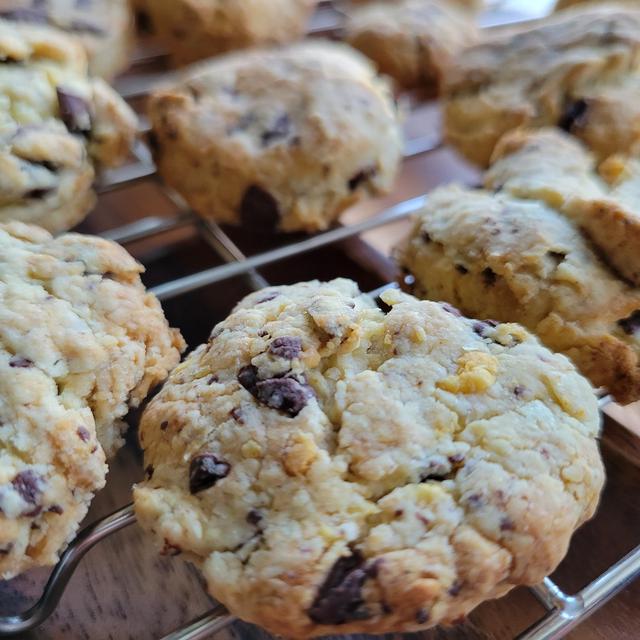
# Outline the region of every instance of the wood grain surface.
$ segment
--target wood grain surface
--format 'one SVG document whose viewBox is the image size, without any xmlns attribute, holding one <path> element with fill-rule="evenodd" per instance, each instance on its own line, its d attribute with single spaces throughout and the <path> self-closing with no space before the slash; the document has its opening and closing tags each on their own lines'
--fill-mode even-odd
<svg viewBox="0 0 640 640">
<path fill-rule="evenodd" d="M 214 604 L 205 592 L 198 571 L 178 558 L 161 558 L 135 525 L 99 545 L 83 560 L 55 614 L 38 630 L 20 637 L 37 639 L 150 640 L 161 637 L 209 609 Z M 609 407 L 603 449 L 609 479 L 596 517 L 577 533 L 566 558 L 553 577 L 568 592 L 577 591 L 640 542 L 640 470 L 636 464 L 640 457 L 640 410 L 636 407 Z M 407 231 L 407 223 L 398 223 L 342 244 L 273 265 L 260 272 L 270 283 L 279 284 L 314 278 L 353 277 L 365 291 L 372 289 L 393 278 L 394 272 L 388 253 Z M 510 640 L 544 614 L 541 606 L 528 590 L 520 587 L 498 601 L 487 602 L 474 611 L 464 623 L 451 629 L 438 629 L 415 635 L 425 640 Z M 151 286 L 222 262 L 192 226 L 127 248 L 146 266 L 145 283 Z M 458 159 L 452 151 L 445 149 L 407 161 L 392 196 L 366 203 L 345 214 L 345 224 L 364 218 L 395 202 L 430 191 L 435 185 L 455 180 L 472 185 L 478 181 L 478 172 Z M 191 348 L 205 340 L 214 324 L 227 314 L 236 301 L 251 290 L 251 283 L 243 276 L 166 302 L 164 307 L 171 324 L 180 327 Z M 95 233 L 150 215 L 172 216 L 176 209 L 153 178 L 130 189 L 105 195 L 80 230 Z M 640 637 L 640 582 L 634 583 L 568 637 L 577 640 L 634 640 Z M 135 437 L 136 413 L 132 414 L 127 444 L 112 463 L 107 486 L 96 498 L 87 519 L 88 523 L 130 502 L 132 484 L 141 477 L 141 458 Z M 23 610 L 38 597 L 49 571 L 38 569 L 9 582 L 0 582 L 0 615 Z M 252 235 L 232 228 L 228 232 L 247 255 L 298 239 L 290 236 L 277 238 Z M 405 124 L 408 138 L 438 130 L 438 111 L 433 104 L 415 111 Z M 238 623 L 216 636 L 224 640 L 231 638 L 267 638 L 265 633 L 249 625 Z"/>
</svg>

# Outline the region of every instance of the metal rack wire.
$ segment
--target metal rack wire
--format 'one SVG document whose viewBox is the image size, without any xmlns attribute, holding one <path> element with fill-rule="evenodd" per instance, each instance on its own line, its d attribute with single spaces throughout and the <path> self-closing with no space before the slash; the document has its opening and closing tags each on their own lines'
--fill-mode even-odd
<svg viewBox="0 0 640 640">
<path fill-rule="evenodd" d="M 167 196 L 178 206 L 179 214 L 171 218 L 149 217 L 106 232 L 102 236 L 125 245 L 185 227 L 193 227 L 225 264 L 160 284 L 150 290 L 161 300 L 168 300 L 197 289 L 241 275 L 246 276 L 251 287 L 257 290 L 269 284 L 258 272 L 259 268 L 361 235 L 365 232 L 405 219 L 422 207 L 429 196 L 425 194 L 399 203 L 360 223 L 336 227 L 303 240 L 247 257 L 218 224 L 198 218 L 177 194 L 166 189 Z M 516 640 L 555 640 L 563 637 L 633 581 L 640 578 L 640 545 L 573 596 L 566 594 L 549 577 L 531 590 L 547 612 L 544 617 L 518 636 Z M 0 617 L 0 637 L 26 632 L 40 626 L 56 609 L 68 583 L 85 554 L 97 544 L 113 534 L 135 523 L 134 509 L 131 504 L 84 528 L 71 543 L 52 572 L 39 601 L 25 613 Z M 125 189 L 145 180 L 154 179 L 155 173 L 148 150 L 143 143 L 138 143 L 134 150 L 135 162 L 124 168 L 105 173 L 97 191 L 102 194 Z M 198 640 L 212 636 L 235 620 L 220 604 L 181 629 L 166 636 L 162 640 Z M 442 146 L 438 136 L 430 135 L 407 142 L 405 149 L 405 158 L 433 152 Z M 143 91 L 132 82 L 125 93 L 130 97 L 139 97 Z M 145 90 L 153 85 L 154 79 L 146 75 L 143 84 Z M 601 408 L 611 401 L 608 395 L 600 399 Z M 396 285 L 390 284 L 370 293 L 376 297 L 383 289 Z M 326 31 L 326 26 L 315 31 Z M 328 2 L 322 6 L 331 9 Z"/>
</svg>

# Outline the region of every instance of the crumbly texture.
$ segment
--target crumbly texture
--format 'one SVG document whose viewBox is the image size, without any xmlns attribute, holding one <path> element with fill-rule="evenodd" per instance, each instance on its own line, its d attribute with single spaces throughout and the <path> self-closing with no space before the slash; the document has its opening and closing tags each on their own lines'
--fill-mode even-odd
<svg viewBox="0 0 640 640">
<path fill-rule="evenodd" d="M 483 8 L 485 3 L 484 0 L 440 0 L 441 2 L 467 10 L 474 11 L 478 11 Z M 388 5 L 396 5 L 404 2 L 406 0 L 349 0 L 349 5 L 358 6 L 365 4 L 370 4 L 383 1 Z"/>
<path fill-rule="evenodd" d="M 565 357 L 552 354 L 520 326 L 492 324 L 465 319 L 455 309 L 389 290 L 381 297 L 392 308 L 385 314 L 349 280 L 265 289 L 248 297 L 174 373 L 142 417 L 140 436 L 149 478 L 134 489 L 137 517 L 167 555 L 181 553 L 202 567 L 212 595 L 240 617 L 286 637 L 299 638 L 332 634 L 413 631 L 456 620 L 484 600 L 500 596 L 518 584 L 535 584 L 554 569 L 566 551 L 573 530 L 593 514 L 604 477 L 596 440 L 600 420 L 593 391 Z"/>
<path fill-rule="evenodd" d="M 366 196 L 388 192 L 393 183 L 401 156 L 402 132 L 388 83 L 376 75 L 368 59 L 344 45 L 326 42 L 310 42 L 277 50 L 233 54 L 203 64 L 186 74 L 178 84 L 152 94 L 149 105 L 149 115 L 153 131 L 152 146 L 160 175 L 187 200 L 198 214 L 225 223 L 241 224 L 255 231 L 313 231 L 328 227 L 345 208 Z"/>
<path fill-rule="evenodd" d="M 608 159 L 598 167 L 594 158 L 579 141 L 557 129 L 518 130 L 505 135 L 496 148 L 490 169 L 485 176 L 485 187 L 495 191 L 503 191 L 520 198 L 541 200 L 573 220 L 600 251 L 602 258 L 624 278 L 636 286 L 640 286 L 640 255 L 637 250 L 640 245 L 640 162 L 637 158 L 620 155 Z"/>
<path fill-rule="evenodd" d="M 395 3 L 375 2 L 349 12 L 346 24 L 346 40 L 375 62 L 379 70 L 395 79 L 398 84 L 406 88 L 419 88 L 433 95 L 438 94 L 453 58 L 465 47 L 475 43 L 478 39 L 478 31 L 471 15 L 442 0 L 404 0 Z"/>
<path fill-rule="evenodd" d="M 94 165 L 115 166 L 126 158 L 136 130 L 136 117 L 124 101 L 103 81 L 88 76 L 85 52 L 80 42 L 73 37 L 49 26 L 40 26 L 0 19 L 0 223 L 14 220 L 38 224 L 54 233 L 70 228 L 83 219 L 92 207 L 95 197 L 91 187 L 94 175 Z"/>
<path fill-rule="evenodd" d="M 454 186 L 440 189 L 429 195 L 429 203 L 420 214 L 408 241 L 398 252 L 399 264 L 416 279 L 412 289 L 417 296 L 450 302 L 469 315 L 521 323 L 536 334 L 549 348 L 569 356 L 595 386 L 604 386 L 619 402 L 628 403 L 640 398 L 640 290 L 626 283 L 602 259 L 600 253 L 567 216 L 537 200 L 521 200 L 503 193 L 494 194 L 481 190 L 466 190 Z"/>
<path fill-rule="evenodd" d="M 557 125 L 583 140 L 600 160 L 618 152 L 627 152 L 640 137 L 640 103 L 637 99 L 640 89 L 640 10 L 607 3 L 561 12 L 535 23 L 526 30 L 510 28 L 461 53 L 447 74 L 444 92 L 445 131 L 447 139 L 471 161 L 486 166 L 499 139 L 506 132 L 521 126 L 534 127 Z"/>
<path fill-rule="evenodd" d="M 132 0 L 138 14 L 140 24 L 157 35 L 170 52 L 174 63 L 179 65 L 238 49 L 288 43 L 302 38 L 318 0 Z"/>
<path fill-rule="evenodd" d="M 104 485 L 106 471 L 105 458 L 113 454 L 121 443 L 124 424 L 120 419 L 147 396 L 150 388 L 166 378 L 169 370 L 179 362 L 183 342 L 178 332 L 169 328 L 156 297 L 146 293 L 139 277 L 142 268 L 118 245 L 98 238 L 69 234 L 53 239 L 49 233 L 37 227 L 16 223 L 0 225 L 0 579 L 7 579 L 31 567 L 53 564 L 84 516 L 94 492 Z"/>
<path fill-rule="evenodd" d="M 581 5 L 592 3 L 602 3 L 602 0 L 558 0 L 555 6 L 555 11 L 557 11 Z M 640 6 L 639 0 L 614 0 L 618 4 L 627 4 L 631 5 Z"/>
<path fill-rule="evenodd" d="M 0 17 L 12 21 L 53 26 L 79 38 L 88 53 L 90 74 L 110 79 L 128 66 L 130 52 L 133 42 L 133 19 L 128 0 L 0 0 Z"/>
</svg>

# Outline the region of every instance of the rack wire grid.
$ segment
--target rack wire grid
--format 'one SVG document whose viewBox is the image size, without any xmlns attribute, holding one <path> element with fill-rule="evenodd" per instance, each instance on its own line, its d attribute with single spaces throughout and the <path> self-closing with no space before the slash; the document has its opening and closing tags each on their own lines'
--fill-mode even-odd
<svg viewBox="0 0 640 640">
<path fill-rule="evenodd" d="M 149 289 L 163 302 L 203 287 L 242 276 L 251 289 L 261 289 L 270 283 L 256 270 L 289 258 L 303 256 L 317 249 L 359 237 L 364 233 L 408 218 L 427 202 L 428 193 L 402 201 L 360 222 L 344 225 L 247 257 L 225 231 L 214 222 L 203 220 L 191 211 L 179 195 L 163 186 L 166 194 L 179 210 L 177 215 L 170 217 L 147 217 L 102 233 L 103 237 L 125 245 L 163 235 L 186 227 L 195 228 L 201 237 L 222 260 L 223 264 L 159 284 Z M 567 594 L 549 578 L 530 589 L 547 612 L 543 617 L 517 636 L 515 640 L 555 640 L 563 637 L 640 576 L 640 544 L 574 595 Z M 135 523 L 134 507 L 130 504 L 84 527 L 66 549 L 51 574 L 39 600 L 25 612 L 7 616 L 0 616 L 0 638 L 31 631 L 42 625 L 56 609 L 70 580 L 83 557 L 97 544 L 117 532 Z M 133 150 L 134 161 L 123 168 L 105 172 L 96 188 L 99 194 L 125 190 L 142 181 L 155 179 L 156 175 L 149 151 L 144 142 L 138 141 Z M 165 636 L 162 640 L 197 640 L 211 637 L 237 619 L 222 606 L 217 604 L 211 610 L 176 631 Z M 157 81 L 166 81 L 166 74 L 138 73 L 124 78 L 117 86 L 124 97 L 131 101 L 144 97 Z M 321 2 L 310 31 L 312 35 L 336 36 L 339 29 L 339 13 L 330 1 Z M 410 158 L 440 150 L 442 143 L 438 134 L 432 132 L 406 141 L 404 156 Z M 163 60 L 164 54 L 158 51 L 136 56 L 133 62 L 132 70 Z M 390 283 L 370 292 L 377 297 L 384 289 L 398 285 Z M 604 393 L 599 400 L 601 409 L 612 400 Z M 142 116 L 141 133 L 147 129 Z"/>
</svg>

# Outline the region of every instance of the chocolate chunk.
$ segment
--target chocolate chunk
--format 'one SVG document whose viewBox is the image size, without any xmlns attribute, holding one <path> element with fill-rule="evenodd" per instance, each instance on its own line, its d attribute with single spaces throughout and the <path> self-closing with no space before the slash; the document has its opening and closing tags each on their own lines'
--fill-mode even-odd
<svg viewBox="0 0 640 640">
<path fill-rule="evenodd" d="M 246 191 L 240 204 L 240 212 L 242 224 L 254 230 L 268 232 L 273 232 L 276 228 L 280 218 L 279 206 L 275 198 L 268 192 L 261 187 L 256 185 L 252 185 Z"/>
<path fill-rule="evenodd" d="M 491 328 L 498 326 L 491 321 L 476 321 L 472 324 L 472 328 L 475 333 L 481 337 L 484 338 L 488 337 L 489 332 Z"/>
<path fill-rule="evenodd" d="M 88 442 L 90 439 L 90 432 L 83 426 L 81 426 L 77 428 L 77 434 L 80 439 L 84 442 Z"/>
<path fill-rule="evenodd" d="M 32 505 L 36 505 L 41 495 L 41 488 L 42 478 L 32 470 L 26 470 L 17 474 L 12 481 L 12 485 L 14 489 L 21 497 L 26 502 Z"/>
<path fill-rule="evenodd" d="M 208 378 L 207 383 L 209 385 L 211 385 L 219 382 L 219 377 L 216 375 L 212 375 Z"/>
<path fill-rule="evenodd" d="M 273 378 L 259 381 L 257 368 L 251 364 L 242 368 L 238 374 L 238 382 L 261 403 L 271 408 L 279 410 L 293 417 L 297 416 L 315 394 L 309 385 L 304 384 L 293 378 Z"/>
<path fill-rule="evenodd" d="M 59 107 L 60 117 L 69 131 L 73 133 L 85 134 L 91 131 L 91 116 L 88 103 L 82 98 L 71 93 L 60 87 L 56 88 Z"/>
<path fill-rule="evenodd" d="M 234 407 L 229 413 L 229 414 L 234 420 L 240 424 L 244 424 L 244 420 L 242 412 L 240 408 L 241 407 Z"/>
<path fill-rule="evenodd" d="M 10 368 L 28 368 L 32 367 L 34 363 L 30 359 L 19 356 L 15 356 L 10 359 L 9 364 Z"/>
<path fill-rule="evenodd" d="M 493 286 L 497 279 L 497 275 L 491 268 L 487 267 L 482 271 L 482 275 L 483 281 L 486 286 Z"/>
<path fill-rule="evenodd" d="M 302 343 L 300 337 L 288 337 L 286 336 L 277 338 L 272 342 L 269 348 L 269 352 L 273 355 L 288 360 L 292 360 L 299 357 L 302 350 Z"/>
<path fill-rule="evenodd" d="M 362 594 L 362 587 L 367 579 L 376 575 L 377 569 L 376 564 L 367 566 L 361 553 L 355 551 L 352 555 L 339 558 L 335 563 L 324 582 L 321 586 L 315 599 L 308 612 L 309 618 L 317 624 L 340 625 L 353 620 L 360 620 L 372 617 L 371 612 L 367 609 Z"/>
<path fill-rule="evenodd" d="M 509 518 L 504 516 L 501 520 L 500 525 L 500 530 L 504 532 L 508 531 L 512 531 L 515 529 L 515 525 L 513 521 Z"/>
<path fill-rule="evenodd" d="M 583 99 L 578 99 L 568 105 L 560 118 L 558 122 L 558 127 L 570 133 L 576 126 L 581 127 L 585 125 L 586 121 L 586 116 L 589 106 L 587 101 Z"/>
<path fill-rule="evenodd" d="M 466 267 L 461 264 L 457 264 L 456 263 L 455 268 L 460 274 L 464 275 L 468 273 L 469 271 Z"/>
<path fill-rule="evenodd" d="M 169 426 L 169 422 L 167 421 L 163 421 L 160 425 L 160 429 L 163 431 L 165 431 L 168 427 Z"/>
<path fill-rule="evenodd" d="M 265 147 L 273 142 L 287 137 L 291 130 L 291 122 L 289 117 L 286 113 L 282 113 L 275 121 L 271 127 L 262 133 L 261 138 L 262 146 Z"/>
<path fill-rule="evenodd" d="M 420 608 L 416 613 L 416 614 L 415 618 L 417 623 L 422 625 L 427 623 L 429 619 L 429 614 L 427 610 L 423 608 Z"/>
<path fill-rule="evenodd" d="M 362 169 L 348 180 L 348 187 L 350 191 L 354 191 L 360 186 L 369 180 L 376 175 L 377 171 L 376 167 L 367 167 L 369 168 Z"/>
<path fill-rule="evenodd" d="M 282 411 L 292 417 L 296 417 L 308 403 L 311 398 L 315 396 L 309 385 L 303 384 L 292 378 L 274 378 L 258 382 L 255 397 L 261 402 L 271 408 Z"/>
<path fill-rule="evenodd" d="M 197 455 L 193 457 L 190 464 L 189 481 L 190 494 L 194 494 L 213 487 L 218 481 L 227 477 L 231 469 L 231 465 L 223 460 L 218 459 L 215 455 L 207 453 Z"/>
<path fill-rule="evenodd" d="M 449 313 L 457 317 L 462 317 L 462 313 L 455 307 L 448 303 L 444 302 L 440 303 L 443 309 Z"/>
<path fill-rule="evenodd" d="M 625 333 L 629 335 L 633 335 L 640 327 L 640 310 L 635 310 L 631 315 L 626 318 L 622 319 L 618 321 L 618 325 L 622 328 Z"/>
<path fill-rule="evenodd" d="M 65 512 L 64 511 L 63 507 L 57 504 L 55 504 L 50 506 L 47 510 L 47 512 L 53 513 L 57 515 L 61 515 Z"/>
<path fill-rule="evenodd" d="M 12 21 L 21 22 L 27 22 L 37 24 L 48 24 L 49 20 L 47 13 L 44 11 L 36 9 L 24 8 L 17 8 L 15 9 L 0 12 L 0 18 Z"/>
<path fill-rule="evenodd" d="M 260 511 L 255 509 L 251 509 L 248 513 L 246 517 L 247 522 L 252 525 L 256 526 L 262 521 L 263 517 Z"/>
</svg>

